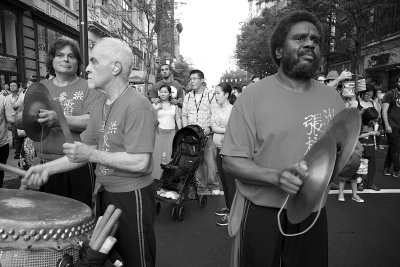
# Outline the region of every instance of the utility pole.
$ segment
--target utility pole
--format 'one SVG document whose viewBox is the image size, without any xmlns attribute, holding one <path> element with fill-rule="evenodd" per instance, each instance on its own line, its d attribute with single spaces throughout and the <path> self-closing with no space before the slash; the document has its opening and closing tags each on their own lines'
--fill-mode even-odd
<svg viewBox="0 0 400 267">
<path fill-rule="evenodd" d="M 80 50 L 82 58 L 84 69 L 82 75 L 84 78 L 88 78 L 87 77 L 85 69 L 87 67 L 88 63 L 88 35 L 87 14 L 87 0 L 80 0 L 79 13 L 80 33 Z"/>
</svg>

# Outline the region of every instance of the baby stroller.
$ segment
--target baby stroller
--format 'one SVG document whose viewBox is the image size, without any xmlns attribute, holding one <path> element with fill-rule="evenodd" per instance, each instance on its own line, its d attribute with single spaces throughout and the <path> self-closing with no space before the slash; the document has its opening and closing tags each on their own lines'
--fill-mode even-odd
<svg viewBox="0 0 400 267">
<path fill-rule="evenodd" d="M 161 165 L 163 171 L 158 185 L 157 196 L 156 213 L 160 212 L 161 206 L 160 201 L 170 203 L 172 204 L 171 217 L 174 220 L 182 221 L 184 218 L 184 208 L 182 204 L 185 201 L 194 200 L 198 201 L 200 208 L 204 208 L 207 204 L 207 197 L 204 195 L 198 195 L 197 182 L 195 178 L 195 174 L 197 169 L 203 161 L 204 148 L 205 144 L 205 138 L 203 130 L 199 125 L 188 125 L 177 132 L 174 137 L 172 147 L 172 161 L 165 165 Z"/>
</svg>

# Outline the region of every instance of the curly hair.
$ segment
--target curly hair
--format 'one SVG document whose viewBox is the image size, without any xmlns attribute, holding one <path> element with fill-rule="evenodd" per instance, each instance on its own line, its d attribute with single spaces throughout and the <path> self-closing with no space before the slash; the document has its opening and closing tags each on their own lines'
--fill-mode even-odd
<svg viewBox="0 0 400 267">
<path fill-rule="evenodd" d="M 78 44 L 74 41 L 68 39 L 62 38 L 58 38 L 49 48 L 46 58 L 46 62 L 45 62 L 48 73 L 54 76 L 56 75 L 55 72 L 53 65 L 53 61 L 55 57 L 57 52 L 61 50 L 65 47 L 67 46 L 71 48 L 72 52 L 76 59 L 77 59 L 78 63 L 77 75 L 80 76 L 81 73 L 83 68 L 83 64 L 82 57 L 81 57 Z"/>
<path fill-rule="evenodd" d="M 319 43 L 323 43 L 322 37 L 323 29 L 321 24 L 319 20 L 311 13 L 305 10 L 299 10 L 294 12 L 290 13 L 281 19 L 275 27 L 271 36 L 270 41 L 270 52 L 273 59 L 276 65 L 279 66 L 280 64 L 280 59 L 277 58 L 276 53 L 276 49 L 283 47 L 287 36 L 293 25 L 300 22 L 309 22 L 315 26 L 320 34 L 321 42 Z"/>
</svg>

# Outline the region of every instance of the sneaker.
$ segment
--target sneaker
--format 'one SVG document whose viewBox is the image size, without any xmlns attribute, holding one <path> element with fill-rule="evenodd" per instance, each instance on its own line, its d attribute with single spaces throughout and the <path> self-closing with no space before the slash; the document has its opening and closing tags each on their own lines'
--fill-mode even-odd
<svg viewBox="0 0 400 267">
<path fill-rule="evenodd" d="M 357 195 L 353 195 L 351 199 L 355 201 L 355 202 L 362 203 L 365 201 Z"/>
<path fill-rule="evenodd" d="M 343 202 L 345 201 L 344 195 L 340 195 L 339 193 L 338 200 L 338 201 Z"/>
<path fill-rule="evenodd" d="M 396 178 L 400 178 L 400 172 L 393 172 L 392 176 Z"/>
<path fill-rule="evenodd" d="M 381 189 L 377 186 L 373 184 L 369 185 L 366 187 L 375 191 L 380 191 Z"/>
<path fill-rule="evenodd" d="M 226 226 L 228 225 L 229 215 L 230 214 L 227 214 L 223 216 L 218 220 L 217 219 L 216 224 L 220 226 Z"/>
<path fill-rule="evenodd" d="M 229 214 L 229 209 L 225 207 L 215 212 L 215 215 L 221 216 L 225 216 L 225 215 Z"/>
<path fill-rule="evenodd" d="M 386 176 L 390 176 L 391 174 L 389 169 L 385 168 L 383 172 L 384 175 Z"/>
<path fill-rule="evenodd" d="M 218 189 L 214 189 L 210 191 L 212 192 L 211 193 L 214 195 L 220 195 L 220 190 Z"/>
</svg>

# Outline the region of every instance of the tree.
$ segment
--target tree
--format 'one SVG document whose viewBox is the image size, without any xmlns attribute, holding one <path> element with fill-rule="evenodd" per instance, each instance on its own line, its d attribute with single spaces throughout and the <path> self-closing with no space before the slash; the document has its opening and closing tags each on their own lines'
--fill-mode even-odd
<svg viewBox="0 0 400 267">
<path fill-rule="evenodd" d="M 250 80 L 249 74 L 245 71 L 240 69 L 236 70 L 230 70 L 229 72 L 227 71 L 223 74 L 221 78 L 221 82 L 225 82 L 229 83 L 232 87 L 236 86 L 241 88 L 245 85 L 249 84 Z"/>
<path fill-rule="evenodd" d="M 189 84 L 189 72 L 194 69 L 189 66 L 189 65 L 184 59 L 181 55 L 180 58 L 175 62 L 173 72 L 174 78 L 181 84 L 185 86 Z"/>
<path fill-rule="evenodd" d="M 170 16 L 170 12 L 174 7 L 174 0 L 166 1 L 165 0 L 163 5 L 159 5 L 159 0 L 135 0 L 131 1 L 123 1 L 122 11 L 115 14 L 119 17 L 121 23 L 120 27 L 115 27 L 111 33 L 123 40 L 130 46 L 134 54 L 138 56 L 143 63 L 145 73 L 144 78 L 144 94 L 146 97 L 148 90 L 149 79 L 151 72 L 156 73 L 156 56 L 158 49 L 169 44 L 165 42 L 163 43 L 157 43 L 157 33 L 160 28 L 160 22 L 159 18 L 163 17 L 163 23 L 169 23 L 174 24 L 173 16 Z M 142 27 L 142 29 L 138 29 L 136 25 L 132 21 L 137 20 Z"/>
<path fill-rule="evenodd" d="M 239 67 L 254 75 L 263 76 L 275 73 L 277 68 L 272 59 L 269 49 L 269 40 L 274 26 L 279 17 L 268 9 L 265 9 L 260 17 L 253 18 L 249 21 L 242 23 L 241 32 L 237 37 L 235 56 L 238 60 Z"/>
<path fill-rule="evenodd" d="M 295 10 L 306 9 L 318 17 L 323 24 L 324 28 L 324 36 L 325 42 L 323 45 L 323 54 L 326 56 L 328 64 L 331 59 L 349 59 L 351 63 L 351 71 L 354 73 L 359 73 L 359 66 L 362 66 L 362 49 L 367 43 L 367 35 L 371 30 L 371 18 L 376 11 L 388 10 L 397 3 L 396 1 L 382 0 L 383 1 L 369 0 L 292 0 L 287 2 L 287 6 L 280 11 L 284 14 Z M 263 0 L 266 2 L 277 2 L 274 0 Z M 379 50 L 381 48 L 375 47 Z"/>
</svg>

